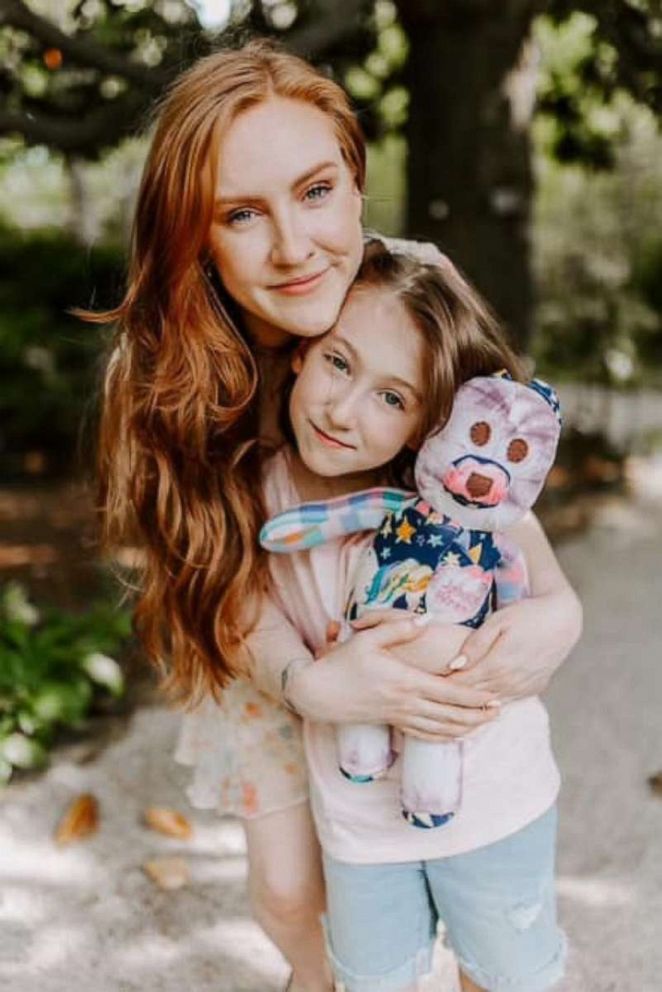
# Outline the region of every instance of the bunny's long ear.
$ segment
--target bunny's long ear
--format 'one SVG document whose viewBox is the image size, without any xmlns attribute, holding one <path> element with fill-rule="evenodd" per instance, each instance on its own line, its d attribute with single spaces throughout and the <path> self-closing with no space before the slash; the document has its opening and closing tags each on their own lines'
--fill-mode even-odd
<svg viewBox="0 0 662 992">
<path fill-rule="evenodd" d="M 269 551 L 279 553 L 289 553 L 308 549 L 333 539 L 364 530 L 378 529 L 387 512 L 396 511 L 414 494 L 402 490 L 375 488 L 327 501 L 300 504 L 270 519 L 263 527 L 260 533 L 260 545 Z"/>
</svg>

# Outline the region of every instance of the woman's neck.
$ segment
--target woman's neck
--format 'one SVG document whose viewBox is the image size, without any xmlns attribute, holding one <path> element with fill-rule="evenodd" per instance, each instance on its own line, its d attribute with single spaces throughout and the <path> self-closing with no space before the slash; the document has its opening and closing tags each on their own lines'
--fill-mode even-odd
<svg viewBox="0 0 662 992">
<path fill-rule="evenodd" d="M 256 350 L 277 351 L 283 349 L 287 351 L 294 339 L 292 333 L 277 327 L 248 312 L 244 312 L 242 318 L 243 325 L 253 343 Z"/>
<path fill-rule="evenodd" d="M 302 501 L 323 500 L 330 499 L 350 493 L 382 485 L 385 483 L 384 474 L 380 469 L 357 473 L 330 477 L 320 476 L 311 471 L 302 460 L 296 450 L 292 449 L 290 453 L 290 465 L 294 486 Z"/>
</svg>

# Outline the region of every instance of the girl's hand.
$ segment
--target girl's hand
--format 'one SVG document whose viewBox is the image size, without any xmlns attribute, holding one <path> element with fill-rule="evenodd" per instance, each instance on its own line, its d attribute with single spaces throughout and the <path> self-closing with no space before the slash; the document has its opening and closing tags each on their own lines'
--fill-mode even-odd
<svg viewBox="0 0 662 992">
<path fill-rule="evenodd" d="M 409 734 L 431 740 L 449 740 L 461 737 L 495 718 L 500 710 L 494 692 L 454 684 L 450 679 L 418 670 L 393 656 L 392 649 L 418 638 L 426 627 L 408 617 L 375 626 L 358 632 L 349 640 L 330 649 L 322 658 L 294 672 L 288 684 L 288 697 L 295 708 L 306 718 L 321 722 L 388 723 Z"/>
<path fill-rule="evenodd" d="M 454 685 L 494 692 L 504 701 L 512 700 L 539 694 L 545 690 L 551 678 L 577 641 L 581 632 L 582 612 L 578 599 L 570 587 L 566 585 L 562 590 L 519 601 L 493 613 L 480 628 L 472 632 L 463 644 L 460 659 L 467 658 L 466 664 L 448 678 Z M 455 660 L 450 667 L 458 666 Z"/>
</svg>

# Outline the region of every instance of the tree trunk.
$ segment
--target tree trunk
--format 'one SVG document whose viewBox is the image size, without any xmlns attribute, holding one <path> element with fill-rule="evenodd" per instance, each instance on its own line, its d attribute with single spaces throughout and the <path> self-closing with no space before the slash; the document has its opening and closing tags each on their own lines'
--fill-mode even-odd
<svg viewBox="0 0 662 992">
<path fill-rule="evenodd" d="M 407 171 L 408 189 L 407 234 L 433 240 L 451 255 L 488 299 L 521 346 L 525 346 L 531 330 L 532 284 L 529 257 L 529 227 L 533 184 L 532 180 L 529 125 L 534 103 L 535 70 L 529 38 L 531 23 L 541 3 L 519 0 L 400 0 L 398 8 L 411 45 L 405 78 L 411 96 L 406 134 L 409 148 Z"/>
<path fill-rule="evenodd" d="M 88 194 L 84 162 L 78 158 L 67 156 L 64 161 L 67 176 L 69 181 L 70 196 L 69 207 L 70 205 L 68 227 L 71 234 L 79 245 L 88 247 L 98 238 L 99 228 L 93 200 Z"/>
</svg>

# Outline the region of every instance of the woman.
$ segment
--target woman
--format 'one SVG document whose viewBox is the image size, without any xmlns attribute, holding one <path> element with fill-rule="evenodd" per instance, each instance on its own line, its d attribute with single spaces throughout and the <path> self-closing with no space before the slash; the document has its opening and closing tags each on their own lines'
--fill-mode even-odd
<svg viewBox="0 0 662 992">
<path fill-rule="evenodd" d="M 135 620 L 149 657 L 158 664 L 170 692 L 192 705 L 206 698 L 232 706 L 232 692 L 256 692 L 237 676 L 250 670 L 255 686 L 309 718 L 324 721 L 387 722 L 413 734 L 458 737 L 490 717 L 483 705 L 496 696 L 513 698 L 540 691 L 578 637 L 579 606 L 534 520 L 517 537 L 544 563 L 532 572 L 533 599 L 504 610 L 468 639 L 456 674 L 443 680 L 417 666 L 411 621 L 362 632 L 311 667 L 293 665 L 305 650 L 294 630 L 287 651 L 260 650 L 265 623 L 247 640 L 267 588 L 266 563 L 255 538 L 265 515 L 260 486 L 262 439 L 278 440 L 277 409 L 295 338 L 317 336 L 333 325 L 362 258 L 361 201 L 366 160 L 362 136 L 342 90 L 302 61 L 260 42 L 200 60 L 176 82 L 161 105 L 138 199 L 127 293 L 117 310 L 93 318 L 118 321 L 118 337 L 106 380 L 100 447 L 101 507 L 107 544 L 133 537 L 145 550 Z M 293 966 L 293 989 L 320 992 L 330 989 L 318 916 L 324 900 L 319 854 L 300 776 L 298 784 L 256 818 L 245 818 L 253 908 L 257 918 Z M 301 762 L 296 721 L 279 706 L 269 718 L 292 738 L 291 761 Z M 400 660 L 387 648 L 411 640 L 413 665 Z M 243 707 L 261 704 L 241 698 Z"/>
</svg>

